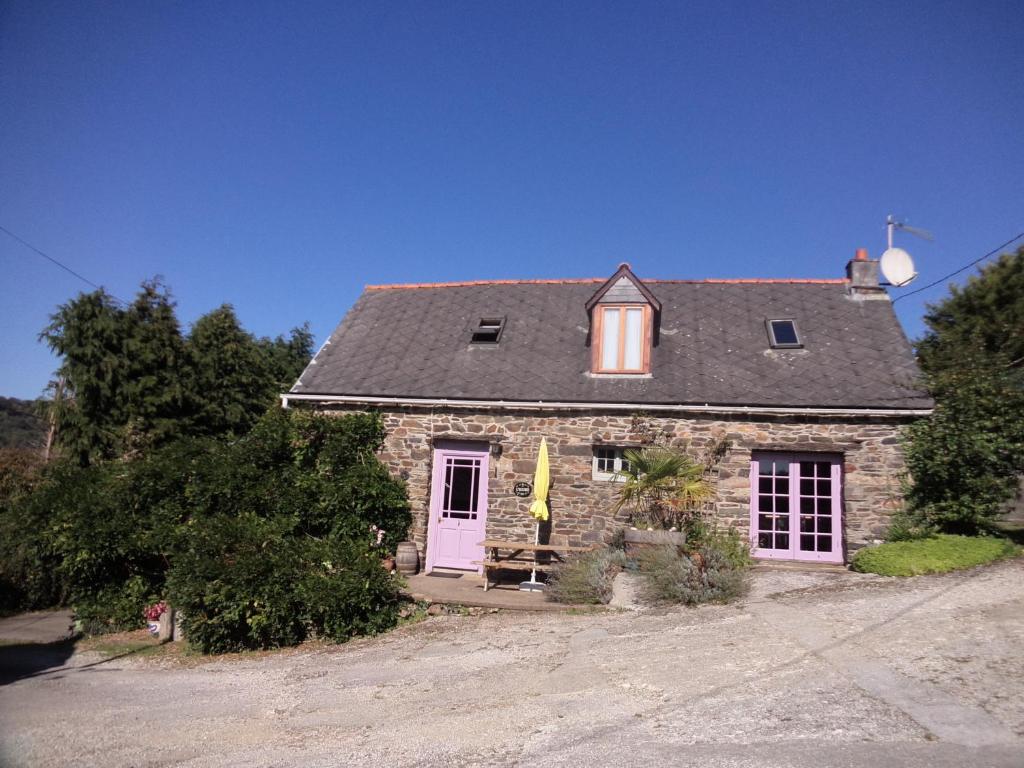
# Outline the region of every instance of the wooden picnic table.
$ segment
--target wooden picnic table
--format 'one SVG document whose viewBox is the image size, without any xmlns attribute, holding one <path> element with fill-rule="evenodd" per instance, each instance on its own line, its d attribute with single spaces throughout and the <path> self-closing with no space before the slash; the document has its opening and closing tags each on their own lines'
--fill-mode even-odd
<svg viewBox="0 0 1024 768">
<path fill-rule="evenodd" d="M 576 546 L 545 544 L 538 544 L 520 541 L 487 539 L 479 543 L 485 550 L 485 560 L 475 562 L 483 566 L 484 592 L 489 588 L 489 571 L 506 569 L 513 570 L 549 570 L 554 563 L 536 563 L 537 552 L 549 552 L 558 563 L 562 561 L 562 554 L 587 552 L 597 549 L 596 545 Z M 533 558 L 529 560 L 520 557 L 525 552 L 532 553 Z M 502 555 L 502 550 L 507 550 L 506 554 Z"/>
</svg>

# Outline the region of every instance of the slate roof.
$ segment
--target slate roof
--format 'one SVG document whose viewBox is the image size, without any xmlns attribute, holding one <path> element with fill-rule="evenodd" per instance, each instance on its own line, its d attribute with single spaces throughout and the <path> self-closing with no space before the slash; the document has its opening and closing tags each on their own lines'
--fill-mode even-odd
<svg viewBox="0 0 1024 768">
<path fill-rule="evenodd" d="M 652 352 L 652 375 L 648 378 L 591 376 L 586 304 L 603 280 L 503 282 L 368 287 L 294 386 L 291 393 L 489 400 L 904 409 L 932 407 L 932 401 L 914 387 L 917 370 L 910 346 L 888 300 L 855 300 L 848 295 L 846 281 L 643 281 L 662 303 L 659 339 Z M 795 318 L 805 348 L 773 350 L 768 345 L 765 318 Z M 499 345 L 470 345 L 470 335 L 482 317 L 507 317 Z"/>
</svg>

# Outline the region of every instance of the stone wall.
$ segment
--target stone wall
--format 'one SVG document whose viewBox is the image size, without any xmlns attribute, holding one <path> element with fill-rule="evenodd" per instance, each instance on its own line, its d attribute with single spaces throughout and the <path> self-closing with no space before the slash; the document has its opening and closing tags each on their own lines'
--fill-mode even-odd
<svg viewBox="0 0 1024 768">
<path fill-rule="evenodd" d="M 513 485 L 519 481 L 531 481 L 541 437 L 547 437 L 551 468 L 550 510 L 550 542 L 572 545 L 606 541 L 624 521 L 626 513 L 613 513 L 617 483 L 592 479 L 592 459 L 595 445 L 638 446 L 655 441 L 684 449 L 699 457 L 724 440 L 730 445 L 720 465 L 713 511 L 722 522 L 735 524 L 746 536 L 749 526 L 751 450 L 772 450 L 842 454 L 844 477 L 844 543 L 848 553 L 882 536 L 899 501 L 900 477 L 904 467 L 898 434 L 902 422 L 894 418 L 867 417 L 851 418 L 740 416 L 704 415 L 668 416 L 595 411 L 510 410 L 466 409 L 440 411 L 421 408 L 380 409 L 388 435 L 380 457 L 394 473 L 407 481 L 414 519 L 411 537 L 424 556 L 429 515 L 432 444 L 439 439 L 473 440 L 491 443 L 487 536 L 526 540 L 533 537 L 533 520 L 527 512 L 531 499 L 514 496 Z M 324 408 L 328 412 L 344 412 L 346 408 Z"/>
</svg>

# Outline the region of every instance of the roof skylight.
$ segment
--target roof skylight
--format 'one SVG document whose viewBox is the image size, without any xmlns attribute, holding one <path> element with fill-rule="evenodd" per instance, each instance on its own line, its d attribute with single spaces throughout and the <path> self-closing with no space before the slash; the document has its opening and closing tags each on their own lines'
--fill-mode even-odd
<svg viewBox="0 0 1024 768">
<path fill-rule="evenodd" d="M 476 344 L 497 344 L 501 335 L 503 329 L 505 318 L 481 318 L 479 325 L 474 331 L 471 338 L 471 343 Z"/>
<path fill-rule="evenodd" d="M 803 344 L 799 336 L 794 319 L 768 319 L 766 323 L 770 344 L 772 348 L 802 348 Z"/>
</svg>

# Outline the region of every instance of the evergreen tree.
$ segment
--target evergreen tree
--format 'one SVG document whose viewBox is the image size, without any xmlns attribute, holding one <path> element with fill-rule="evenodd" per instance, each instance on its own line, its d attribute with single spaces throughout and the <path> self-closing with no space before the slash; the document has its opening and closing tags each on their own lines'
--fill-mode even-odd
<svg viewBox="0 0 1024 768">
<path fill-rule="evenodd" d="M 57 449 L 86 466 L 102 460 L 134 456 L 182 437 L 198 435 L 236 437 L 245 434 L 293 383 L 311 356 L 312 337 L 307 325 L 293 330 L 288 338 L 258 339 L 243 329 L 232 307 L 226 304 L 196 320 L 189 337 L 183 337 L 170 292 L 158 279 L 144 282 L 132 304 L 122 308 L 103 290 L 81 295 L 58 308 L 41 337 L 62 360 L 45 417 L 53 426 Z"/>
<path fill-rule="evenodd" d="M 56 414 L 58 441 L 62 449 L 84 466 L 98 459 L 111 458 L 119 453 L 120 428 L 124 423 L 123 392 L 127 373 L 124 352 L 126 329 L 124 313 L 112 296 L 101 289 L 88 294 L 81 294 L 75 299 L 59 307 L 40 337 L 61 360 L 57 376 L 65 380 L 65 400 Z"/>
<path fill-rule="evenodd" d="M 283 393 L 290 389 L 311 359 L 313 352 L 313 338 L 308 322 L 299 327 L 293 328 L 289 337 L 279 336 L 272 340 L 265 338 L 260 340 L 260 344 L 268 361 L 270 375 L 274 384 L 275 394 Z"/>
<path fill-rule="evenodd" d="M 145 282 L 124 315 L 125 330 L 123 351 L 125 374 L 122 397 L 125 423 L 123 427 L 123 449 L 135 450 L 165 443 L 189 431 L 187 419 L 191 405 L 189 388 L 190 378 L 184 342 L 169 291 L 157 280 Z"/>
<path fill-rule="evenodd" d="M 267 364 L 263 353 L 255 338 L 243 329 L 232 306 L 225 304 L 199 318 L 193 325 L 188 342 L 188 348 L 196 395 L 195 427 L 199 434 L 236 436 L 246 433 L 271 403 L 268 399 Z"/>
</svg>

